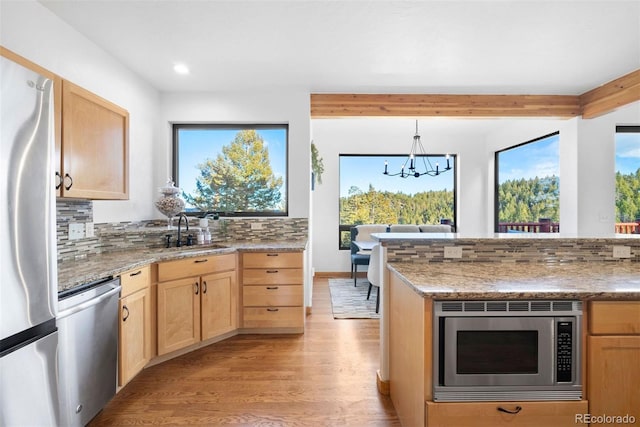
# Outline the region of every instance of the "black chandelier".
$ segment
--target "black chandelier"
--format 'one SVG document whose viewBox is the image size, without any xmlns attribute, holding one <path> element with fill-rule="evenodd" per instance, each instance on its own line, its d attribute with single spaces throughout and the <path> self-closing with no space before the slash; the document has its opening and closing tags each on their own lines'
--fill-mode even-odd
<svg viewBox="0 0 640 427">
<path fill-rule="evenodd" d="M 383 174 L 390 176 L 399 176 L 402 178 L 406 178 L 410 176 L 417 178 L 423 175 L 436 176 L 451 169 L 450 164 L 450 159 L 448 153 L 446 156 L 446 167 L 441 171 L 437 162 L 435 164 L 435 169 L 432 165 L 425 151 L 418 132 L 418 122 L 416 119 L 416 132 L 413 138 L 413 141 L 409 155 L 407 159 L 402 166 L 400 172 L 392 174 L 388 172 L 388 163 L 385 159 L 384 171 Z M 420 159 L 423 167 L 422 171 L 418 168 Z M 407 169 L 407 164 L 409 165 Z"/>
</svg>

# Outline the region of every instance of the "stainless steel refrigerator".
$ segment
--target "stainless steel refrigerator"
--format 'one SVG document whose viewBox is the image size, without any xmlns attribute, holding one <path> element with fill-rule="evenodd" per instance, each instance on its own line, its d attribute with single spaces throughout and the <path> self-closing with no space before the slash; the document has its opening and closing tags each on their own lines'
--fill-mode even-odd
<svg viewBox="0 0 640 427">
<path fill-rule="evenodd" d="M 59 407 L 57 385 L 57 362 L 58 334 L 56 324 L 57 300 L 56 234 L 53 159 L 55 150 L 52 81 L 4 57 L 0 57 L 0 304 L 0 426 L 36 426 L 57 425 L 59 420 Z"/>
</svg>

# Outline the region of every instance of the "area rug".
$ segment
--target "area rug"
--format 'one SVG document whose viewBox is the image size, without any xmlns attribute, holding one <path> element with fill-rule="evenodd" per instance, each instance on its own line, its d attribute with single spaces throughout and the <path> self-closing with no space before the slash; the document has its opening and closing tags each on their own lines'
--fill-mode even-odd
<svg viewBox="0 0 640 427">
<path fill-rule="evenodd" d="M 377 292 L 377 287 L 372 288 L 370 299 L 366 300 L 369 283 L 365 278 L 358 279 L 357 286 L 354 287 L 353 279 L 344 279 L 329 279 L 329 286 L 331 297 L 333 316 L 336 319 L 377 319 L 381 316 L 375 312 Z"/>
</svg>

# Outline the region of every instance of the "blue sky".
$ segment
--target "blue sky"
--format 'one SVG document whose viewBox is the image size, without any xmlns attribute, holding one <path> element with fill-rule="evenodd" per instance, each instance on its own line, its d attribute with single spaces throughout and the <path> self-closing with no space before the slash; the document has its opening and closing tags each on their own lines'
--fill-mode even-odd
<svg viewBox="0 0 640 427">
<path fill-rule="evenodd" d="M 540 140 L 503 151 L 499 155 L 499 178 L 500 184 L 508 180 L 517 179 L 531 179 L 536 177 L 540 178 L 554 175 L 560 177 L 559 166 L 559 133 Z"/>
<path fill-rule="evenodd" d="M 616 170 L 624 174 L 635 173 L 640 167 L 640 133 L 616 133 Z"/>
<path fill-rule="evenodd" d="M 197 165 L 208 159 L 215 159 L 221 151 L 222 147 L 231 143 L 240 129 L 217 129 L 213 130 L 193 129 L 180 129 L 180 149 L 178 186 L 187 193 L 194 193 L 196 178 L 201 176 Z M 257 129 L 258 133 L 268 147 L 272 170 L 277 177 L 285 177 L 287 152 L 286 143 L 286 131 L 282 129 Z M 282 191 L 283 197 L 286 192 Z"/>
<path fill-rule="evenodd" d="M 340 196 L 347 196 L 350 186 L 358 186 L 364 193 L 368 190 L 370 183 L 378 191 L 400 192 L 411 195 L 421 192 L 435 190 L 453 190 L 454 175 L 452 170 L 436 177 L 422 176 L 418 178 L 410 177 L 402 179 L 398 176 L 389 176 L 383 175 L 385 159 L 388 163 L 388 173 L 395 173 L 400 172 L 402 164 L 406 161 L 407 156 L 389 155 L 377 155 L 375 156 L 340 156 Z M 431 164 L 434 169 L 437 162 L 441 171 L 446 165 L 445 156 L 430 157 Z M 452 169 L 453 167 L 453 157 L 450 161 Z M 424 169 L 421 164 L 420 170 Z"/>
</svg>

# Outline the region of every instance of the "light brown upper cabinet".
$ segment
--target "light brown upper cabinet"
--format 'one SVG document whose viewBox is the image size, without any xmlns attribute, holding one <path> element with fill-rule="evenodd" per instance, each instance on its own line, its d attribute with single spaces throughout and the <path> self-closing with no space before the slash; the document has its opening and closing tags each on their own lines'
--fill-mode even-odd
<svg viewBox="0 0 640 427">
<path fill-rule="evenodd" d="M 128 180 L 128 143 L 129 115 L 126 110 L 64 79 L 62 85 L 62 136 L 60 168 L 58 186 L 59 196 L 63 197 L 93 199 L 129 199 Z"/>
</svg>

